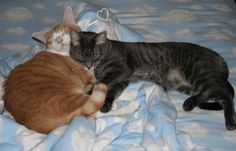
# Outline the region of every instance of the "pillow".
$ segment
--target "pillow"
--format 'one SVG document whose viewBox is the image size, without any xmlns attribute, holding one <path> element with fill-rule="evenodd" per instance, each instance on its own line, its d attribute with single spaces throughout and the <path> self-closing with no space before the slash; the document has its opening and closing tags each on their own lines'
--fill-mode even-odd
<svg viewBox="0 0 236 151">
<path fill-rule="evenodd" d="M 41 45 L 37 45 L 35 46 L 34 46 L 26 50 L 24 50 L 17 54 L 11 56 L 4 59 L 0 60 L 0 77 L 6 77 L 13 68 L 17 65 L 26 61 L 30 59 L 34 56 L 39 52 L 43 50 L 43 46 Z"/>
<path fill-rule="evenodd" d="M 83 31 L 90 31 L 98 33 L 103 31 L 107 31 L 108 38 L 114 40 L 118 40 L 122 41 L 133 42 L 144 41 L 143 37 L 139 34 L 137 33 L 126 25 L 124 25 L 120 24 L 118 20 L 112 12 L 105 8 L 100 8 L 100 9 L 94 6 L 90 5 L 86 3 L 81 3 L 76 6 L 74 10 L 76 16 L 77 23 Z M 32 36 L 35 39 L 44 43 L 45 42 L 45 38 L 44 37 L 45 33 L 50 30 L 50 28 L 37 32 L 33 33 Z"/>
<path fill-rule="evenodd" d="M 3 89 L 2 85 L 5 79 L 13 68 L 19 64 L 24 62 L 30 59 L 34 56 L 39 52 L 43 50 L 42 47 L 43 49 L 42 45 L 37 45 L 29 49 L 22 51 L 19 53 L 14 55 L 1 60 L 0 61 L 0 114 L 2 114 L 4 110 L 4 104 L 2 100 L 3 90 Z"/>
<path fill-rule="evenodd" d="M 98 33 L 103 31 L 107 31 L 108 37 L 109 39 L 116 40 L 131 42 L 143 41 L 144 40 L 142 36 L 130 28 L 126 25 L 122 25 L 118 20 L 115 15 L 106 8 L 102 8 L 98 9 L 94 7 L 86 5 L 87 4 L 82 4 L 75 8 L 75 12 L 77 16 L 77 20 L 78 20 L 77 24 L 81 27 L 82 31 L 92 31 Z"/>
</svg>

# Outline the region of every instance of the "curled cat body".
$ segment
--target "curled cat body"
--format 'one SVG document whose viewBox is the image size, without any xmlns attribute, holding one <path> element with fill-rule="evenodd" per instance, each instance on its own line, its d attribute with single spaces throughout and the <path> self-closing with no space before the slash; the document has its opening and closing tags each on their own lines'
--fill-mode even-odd
<svg viewBox="0 0 236 151">
<path fill-rule="evenodd" d="M 28 61 L 15 67 L 6 79 L 4 83 L 4 91 L 3 98 L 5 107 L 12 115 L 17 122 L 31 129 L 41 133 L 49 133 L 54 129 L 70 122 L 74 116 L 93 116 L 93 114 L 100 110 L 104 103 L 107 91 L 107 85 L 96 83 L 96 81 L 93 74 L 72 59 L 71 57 L 62 55 L 65 51 L 58 51 L 62 49 L 58 47 L 53 49 L 54 44 L 53 39 L 48 40 L 53 35 L 47 34 L 46 51 L 37 53 L 35 57 Z M 48 33 L 56 34 L 62 25 L 58 25 Z M 63 29 L 70 29 L 72 25 L 63 24 Z M 93 94 L 88 95 L 90 92 Z"/>
<path fill-rule="evenodd" d="M 107 89 L 105 85 L 99 84 L 94 85 L 96 81 L 91 73 L 83 68 L 77 63 L 70 58 L 57 54 L 49 52 L 40 52 L 32 59 L 14 68 L 4 83 L 4 93 L 3 98 L 5 107 L 13 116 L 17 122 L 24 125 L 28 128 L 41 133 L 48 133 L 52 130 L 58 127 L 66 124 L 70 122 L 74 116 L 84 115 L 85 116 L 90 116 L 100 109 L 104 103 Z M 87 94 L 94 87 L 91 96 Z"/>
<path fill-rule="evenodd" d="M 160 85 L 166 90 L 178 90 L 191 96 L 183 102 L 183 107 L 185 111 L 189 111 L 197 106 L 203 109 L 224 109 L 225 125 L 228 130 L 232 130 L 236 128 L 236 118 L 234 106 L 234 90 L 228 79 L 229 74 L 227 64 L 221 56 L 212 50 L 195 44 L 189 43 L 173 42 L 153 43 L 139 42 L 133 43 L 117 41 L 108 39 L 105 32 L 98 33 L 88 32 L 79 32 L 73 31 L 71 34 L 71 42 L 70 53 L 71 57 L 85 67 L 94 72 L 97 81 L 108 85 L 108 91 L 105 103 L 101 110 L 103 112 L 108 112 L 115 98 L 127 87 L 130 82 L 134 82 L 140 80 L 150 81 Z M 214 101 L 212 104 L 209 100 Z"/>
</svg>

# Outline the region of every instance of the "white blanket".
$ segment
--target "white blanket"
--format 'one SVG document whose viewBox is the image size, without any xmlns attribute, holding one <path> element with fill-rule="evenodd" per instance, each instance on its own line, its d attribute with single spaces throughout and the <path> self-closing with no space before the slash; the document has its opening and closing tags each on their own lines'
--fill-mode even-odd
<svg viewBox="0 0 236 151">
<path fill-rule="evenodd" d="M 176 110 L 162 89 L 156 85 L 146 82 L 139 82 L 128 85 L 129 86 L 115 102 L 113 106 L 113 110 L 106 114 L 98 113 L 96 118 L 75 117 L 71 123 L 55 130 L 49 134 L 45 135 L 29 130 L 23 126 L 16 123 L 12 117 L 6 112 L 2 115 L 0 115 L 0 147 L 1 149 L 14 151 L 19 149 L 22 150 L 70 150 L 89 151 L 94 150 L 98 151 L 103 150 L 125 150 L 123 151 L 132 150 L 139 151 L 146 150 L 164 150 L 168 151 L 179 150 L 191 150 L 196 146 L 192 144 L 190 139 L 183 134 L 176 132 L 175 124 L 176 116 Z M 108 21 L 104 21 L 100 20 L 95 24 L 88 27 L 86 23 L 90 23 L 96 19 L 96 12 L 91 9 L 83 9 L 78 17 L 79 23 L 82 29 L 101 31 L 101 27 L 108 30 L 108 34 L 111 38 L 126 41 L 138 41 L 143 40 L 141 36 L 131 30 L 127 26 L 121 25 L 110 13 L 110 17 Z M 41 49 L 36 46 L 31 50 L 25 51 L 18 55 L 6 59 L 1 62 L 3 75 L 7 75 L 12 68 L 16 65 L 23 62 L 31 57 Z M 3 77 L 1 77 L 1 82 L 3 81 Z M 84 8 L 88 6 L 82 5 Z M 1 100 L 1 107 L 3 104 Z"/>
</svg>

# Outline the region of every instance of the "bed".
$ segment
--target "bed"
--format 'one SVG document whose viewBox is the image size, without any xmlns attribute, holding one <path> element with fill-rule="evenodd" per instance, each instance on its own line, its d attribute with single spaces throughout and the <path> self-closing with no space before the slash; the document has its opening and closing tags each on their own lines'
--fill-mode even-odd
<svg viewBox="0 0 236 151">
<path fill-rule="evenodd" d="M 63 0 L 55 1 L 51 0 L 45 1 L 31 1 L 27 0 L 17 1 L 12 1 L 2 0 L 0 8 L 1 31 L 0 42 L 0 83 L 1 85 L 11 70 L 17 65 L 31 58 L 38 52 L 44 50 L 44 45 L 38 41 L 46 29 L 51 28 L 61 21 L 65 7 L 72 6 L 77 16 L 78 25 L 85 31 L 90 31 L 99 32 L 107 29 L 109 38 L 124 41 L 147 41 L 152 42 L 175 41 L 183 41 L 195 43 L 213 49 L 222 55 L 226 60 L 228 64 L 230 72 L 230 81 L 236 91 L 236 6 L 235 1 L 231 0 L 154 0 L 132 0 L 128 1 L 122 0 L 117 1 L 101 0 L 85 0 L 69 1 Z M 10 114 L 4 108 L 4 102 L 0 98 L 0 151 L 7 151 L 32 150 L 49 151 L 71 150 L 88 151 L 190 151 L 236 151 L 236 130 L 232 131 L 226 130 L 224 123 L 223 111 L 208 111 L 197 108 L 190 112 L 184 112 L 182 108 L 182 103 L 189 96 L 173 91 L 165 93 L 161 87 L 152 83 L 144 81 L 140 81 L 135 83 L 131 83 L 128 87 L 114 103 L 112 111 L 107 114 L 97 114 L 97 118 L 75 117 L 70 124 L 64 126 L 56 129 L 47 135 L 38 133 L 28 129 L 14 121 Z M 4 91 L 0 85 L 0 97 Z"/>
</svg>

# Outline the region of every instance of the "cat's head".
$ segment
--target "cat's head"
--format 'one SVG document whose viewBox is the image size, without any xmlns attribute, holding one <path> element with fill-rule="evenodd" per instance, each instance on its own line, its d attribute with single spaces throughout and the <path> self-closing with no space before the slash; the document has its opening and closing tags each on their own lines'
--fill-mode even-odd
<svg viewBox="0 0 236 151">
<path fill-rule="evenodd" d="M 46 37 L 46 51 L 57 53 L 62 55 L 69 56 L 70 44 L 71 40 L 70 33 L 72 29 L 77 29 L 75 30 L 80 31 L 80 28 L 75 25 L 65 24 L 67 23 L 61 23 L 54 27 L 51 31 L 47 32 Z"/>
<path fill-rule="evenodd" d="M 52 52 L 63 55 L 68 56 L 69 56 L 70 43 L 71 41 L 70 34 L 71 30 L 81 31 L 80 27 L 76 25 L 75 16 L 75 15 L 72 8 L 71 7 L 67 7 L 64 14 L 63 22 L 55 26 L 53 29 L 46 33 L 45 37 L 46 41 L 45 40 L 46 47 L 46 51 Z"/>
<path fill-rule="evenodd" d="M 93 32 L 80 32 L 72 31 L 71 34 L 71 38 L 70 55 L 74 60 L 78 62 L 86 68 L 91 71 L 93 71 L 100 63 L 104 58 L 105 56 L 106 51 L 107 35 L 106 31 L 99 33 L 98 34 Z"/>
</svg>

